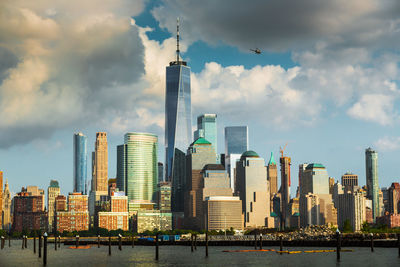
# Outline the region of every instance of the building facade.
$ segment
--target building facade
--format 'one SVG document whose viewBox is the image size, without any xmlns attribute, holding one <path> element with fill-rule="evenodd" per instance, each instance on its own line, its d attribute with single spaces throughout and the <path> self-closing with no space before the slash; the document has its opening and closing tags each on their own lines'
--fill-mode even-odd
<svg viewBox="0 0 400 267">
<path fill-rule="evenodd" d="M 252 151 L 247 151 L 242 154 L 240 161 L 237 162 L 236 167 L 236 195 L 239 196 L 242 203 L 242 211 L 244 219 L 244 226 L 247 228 L 274 227 L 273 219 L 270 216 L 270 197 L 269 193 L 270 191 L 267 179 L 266 167 L 265 164 L 264 159 L 260 158 L 256 152 Z"/>
<path fill-rule="evenodd" d="M 210 196 L 205 198 L 205 205 L 206 227 L 205 227 L 208 231 L 215 230 L 226 230 L 232 228 L 238 230 L 243 228 L 243 224 L 242 205 L 241 201 L 239 197 L 229 196 Z"/>
<path fill-rule="evenodd" d="M 309 193 L 301 197 L 300 202 L 300 223 L 301 227 L 304 227 L 314 225 L 329 225 L 333 226 L 337 225 L 337 211 L 334 206 L 332 200 L 332 196 L 329 194 L 317 194 Z"/>
<path fill-rule="evenodd" d="M 146 230 L 151 231 L 155 231 L 153 230 L 157 229 L 161 231 L 165 231 L 172 230 L 172 213 L 162 212 L 158 210 L 139 210 L 137 213 L 135 220 L 134 229 L 138 233 L 142 233 L 146 231 Z"/>
<path fill-rule="evenodd" d="M 398 183 L 392 183 L 388 190 L 388 210 L 389 214 L 400 214 L 400 184 Z"/>
<path fill-rule="evenodd" d="M 80 192 L 83 194 L 87 194 L 87 137 L 83 133 L 79 132 L 74 134 L 73 139 L 73 157 L 74 171 L 73 192 Z"/>
<path fill-rule="evenodd" d="M 55 208 L 55 200 L 58 195 L 60 195 L 60 189 L 58 181 L 55 180 L 51 180 L 48 189 L 47 205 L 48 215 L 48 222 L 49 226 L 48 228 L 49 232 L 52 232 L 54 228 Z"/>
<path fill-rule="evenodd" d="M 217 142 L 217 115 L 215 114 L 204 114 L 197 117 L 197 129 L 194 133 L 194 140 L 196 140 L 201 137 L 205 139 L 210 142 L 214 148 L 215 152 L 217 152 L 217 147 L 218 149 Z"/>
<path fill-rule="evenodd" d="M 108 191 L 108 151 L 107 132 L 96 132 L 95 150 L 92 154 L 92 191 Z"/>
<path fill-rule="evenodd" d="M 89 230 L 89 221 L 88 200 L 88 196 L 81 193 L 70 193 L 68 196 L 68 211 L 56 211 L 56 230 L 61 233 L 65 231 L 71 232 L 76 231 L 82 231 Z"/>
<path fill-rule="evenodd" d="M 109 230 L 116 230 L 120 229 L 125 231 L 129 231 L 129 224 L 128 201 L 128 196 L 110 196 L 110 211 L 104 211 L 98 212 L 98 227 L 103 228 Z"/>
<path fill-rule="evenodd" d="M 280 220 L 281 225 L 281 229 L 283 229 L 289 226 L 290 220 L 289 212 L 288 211 L 290 199 L 291 174 L 291 159 L 290 157 L 286 157 L 282 155 L 280 158 L 281 176 L 281 222 Z"/>
<path fill-rule="evenodd" d="M 171 212 L 171 183 L 169 182 L 160 182 L 158 185 L 158 198 L 157 196 L 158 209 L 162 212 Z"/>
<path fill-rule="evenodd" d="M 4 230 L 10 230 L 12 225 L 11 214 L 11 208 L 12 200 L 11 193 L 10 193 L 8 181 L 6 180 L 2 197 L 2 225 Z"/>
<path fill-rule="evenodd" d="M 375 222 L 375 218 L 380 215 L 379 195 L 378 172 L 378 153 L 372 149 L 370 148 L 369 148 L 365 150 L 366 164 L 366 176 L 367 194 L 367 198 L 372 200 L 372 209 L 373 219 Z"/>
<path fill-rule="evenodd" d="M 353 231 L 360 231 L 362 226 L 363 222 L 366 221 L 366 216 L 365 212 L 366 208 L 365 201 L 365 195 L 361 192 L 350 193 L 340 194 L 338 198 L 338 223 L 339 229 L 343 230 L 344 225 L 346 220 L 350 220 L 349 221 L 352 227 Z"/>
</svg>

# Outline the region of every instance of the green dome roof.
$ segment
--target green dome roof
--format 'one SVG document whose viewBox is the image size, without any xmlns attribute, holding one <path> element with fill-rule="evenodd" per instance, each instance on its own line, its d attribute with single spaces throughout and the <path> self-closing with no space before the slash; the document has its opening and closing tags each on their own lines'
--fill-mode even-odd
<svg viewBox="0 0 400 267">
<path fill-rule="evenodd" d="M 241 158 L 246 157 L 257 157 L 258 159 L 259 155 L 254 151 L 250 150 L 245 152 L 241 155 Z"/>
<path fill-rule="evenodd" d="M 202 137 L 199 138 L 192 143 L 193 144 L 201 144 L 199 145 L 208 144 L 206 145 L 210 144 L 211 146 L 211 143 L 204 138 Z"/>
</svg>

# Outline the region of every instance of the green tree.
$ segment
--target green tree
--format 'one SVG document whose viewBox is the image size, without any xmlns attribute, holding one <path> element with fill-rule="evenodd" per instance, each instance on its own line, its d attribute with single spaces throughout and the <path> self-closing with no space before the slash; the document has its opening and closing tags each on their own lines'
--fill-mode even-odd
<svg viewBox="0 0 400 267">
<path fill-rule="evenodd" d="M 343 228 L 343 232 L 346 233 L 351 233 L 353 232 L 353 228 L 352 227 L 349 219 L 346 219 L 344 222 Z"/>
</svg>

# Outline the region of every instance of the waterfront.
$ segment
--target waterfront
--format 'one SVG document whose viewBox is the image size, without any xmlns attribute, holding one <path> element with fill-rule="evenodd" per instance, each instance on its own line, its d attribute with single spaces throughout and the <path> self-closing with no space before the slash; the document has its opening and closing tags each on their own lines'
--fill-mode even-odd
<svg viewBox="0 0 400 267">
<path fill-rule="evenodd" d="M 397 248 L 376 248 L 372 254 L 368 247 L 354 247 L 352 252 L 341 252 L 341 262 L 336 262 L 336 253 L 329 252 L 323 253 L 278 254 L 274 252 L 237 252 L 227 253 L 222 250 L 229 250 L 252 249 L 248 247 L 233 247 L 219 246 L 209 247 L 209 257 L 205 259 L 205 248 L 200 246 L 192 254 L 190 246 L 160 246 L 159 262 L 154 259 L 154 247 L 150 246 L 123 246 L 120 252 L 117 246 L 112 246 L 112 255 L 108 257 L 108 246 L 98 247 L 94 246 L 89 249 L 69 249 L 69 246 L 62 246 L 55 252 L 53 244 L 49 243 L 48 252 L 47 266 L 225 266 L 322 266 L 326 267 L 333 266 L 400 266 L 400 261 Z M 37 254 L 33 253 L 32 241 L 28 240 L 28 249 L 21 250 L 21 240 L 12 241 L 12 247 L 8 248 L 8 240 L 4 249 L 0 251 L 0 266 L 42 266 L 42 259 L 39 259 Z M 285 249 L 291 251 L 320 250 L 333 248 L 290 247 Z M 263 249 L 275 249 L 279 250 L 279 247 L 263 247 Z"/>
</svg>

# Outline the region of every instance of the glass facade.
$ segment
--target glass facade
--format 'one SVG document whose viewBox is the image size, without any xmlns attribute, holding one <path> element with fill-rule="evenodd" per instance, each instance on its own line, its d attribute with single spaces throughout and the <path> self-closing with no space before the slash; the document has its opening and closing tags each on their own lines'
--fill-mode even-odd
<svg viewBox="0 0 400 267">
<path fill-rule="evenodd" d="M 248 150 L 248 127 L 246 126 L 233 126 L 229 127 L 225 127 L 225 155 L 236 154 L 241 154 Z"/>
<path fill-rule="evenodd" d="M 173 211 L 184 211 L 174 209 L 178 201 L 183 201 L 183 187 L 185 171 L 185 159 L 184 155 L 191 142 L 192 130 L 191 115 L 191 99 L 190 76 L 190 68 L 186 66 L 186 62 L 182 61 L 176 61 L 171 63 L 166 69 L 166 91 L 165 114 L 165 129 L 166 161 L 165 168 L 166 176 L 165 181 L 171 181 L 172 185 Z M 182 193 L 182 198 L 173 196 Z M 177 205 L 183 207 L 183 202 L 182 205 Z"/>
<path fill-rule="evenodd" d="M 74 147 L 73 151 L 74 163 L 74 171 L 73 192 L 80 192 L 83 194 L 87 194 L 87 137 L 82 133 L 74 133 Z"/>
<path fill-rule="evenodd" d="M 215 152 L 217 152 L 217 115 L 215 114 L 203 114 L 203 115 L 197 117 L 197 129 L 194 134 L 194 139 L 196 140 L 201 137 L 205 138 L 207 141 L 211 142 L 211 143 L 214 148 Z"/>
<path fill-rule="evenodd" d="M 378 171 L 378 153 L 369 147 L 365 152 L 366 162 L 366 176 L 367 194 L 367 198 L 372 200 L 372 211 L 374 223 L 377 216 L 380 216 L 379 197 Z"/>
<path fill-rule="evenodd" d="M 129 201 L 155 201 L 157 186 L 158 174 L 157 151 L 157 145 L 158 139 L 156 135 L 145 133 L 127 133 L 124 137 L 125 145 L 118 146 L 117 151 L 118 156 L 117 183 L 123 188 L 124 188 Z"/>
</svg>

